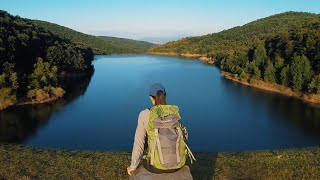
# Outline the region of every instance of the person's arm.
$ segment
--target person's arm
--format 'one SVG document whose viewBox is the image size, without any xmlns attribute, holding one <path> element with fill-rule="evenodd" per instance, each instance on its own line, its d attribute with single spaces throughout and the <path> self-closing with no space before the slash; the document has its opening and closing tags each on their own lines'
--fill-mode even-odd
<svg viewBox="0 0 320 180">
<path fill-rule="evenodd" d="M 130 169 L 131 170 L 130 172 L 136 169 L 140 162 L 144 149 L 145 140 L 146 134 L 145 126 L 144 122 L 147 117 L 146 116 L 144 112 L 140 112 L 138 119 L 138 123 L 135 134 L 133 149 L 132 151 L 131 164 L 128 169 L 128 174 Z"/>
</svg>

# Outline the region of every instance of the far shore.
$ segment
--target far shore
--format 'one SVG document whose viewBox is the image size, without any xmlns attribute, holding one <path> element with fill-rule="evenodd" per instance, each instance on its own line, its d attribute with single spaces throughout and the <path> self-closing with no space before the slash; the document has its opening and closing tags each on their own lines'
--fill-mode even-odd
<svg viewBox="0 0 320 180">
<path fill-rule="evenodd" d="M 238 77 L 231 73 L 223 71 L 221 71 L 221 73 L 226 79 L 249 86 L 265 90 L 274 92 L 291 97 L 297 98 L 307 103 L 316 104 L 320 104 L 320 95 L 316 94 L 308 94 L 297 91 L 295 91 L 289 87 L 273 83 L 269 83 L 261 80 L 252 79 L 251 81 Z"/>
<path fill-rule="evenodd" d="M 214 60 L 211 58 L 207 57 L 207 55 L 205 54 L 196 54 L 184 53 L 178 54 L 180 53 L 147 53 L 151 55 L 168 56 L 174 56 L 178 57 L 191 58 L 196 58 L 209 64 L 214 64 Z"/>
</svg>

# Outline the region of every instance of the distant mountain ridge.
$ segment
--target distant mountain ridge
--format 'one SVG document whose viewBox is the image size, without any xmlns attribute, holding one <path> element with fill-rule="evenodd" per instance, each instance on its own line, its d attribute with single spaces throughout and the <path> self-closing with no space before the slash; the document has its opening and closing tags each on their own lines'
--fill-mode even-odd
<svg viewBox="0 0 320 180">
<path fill-rule="evenodd" d="M 95 54 L 111 54 L 134 53 L 144 53 L 154 46 L 156 45 L 149 42 L 132 40 L 130 39 L 112 37 L 102 36 L 97 36 L 85 34 L 63 26 L 57 24 L 39 20 L 32 20 L 33 23 L 38 26 L 50 31 L 54 34 L 62 38 L 68 39 L 80 47 L 85 48 L 91 48 Z"/>
<path fill-rule="evenodd" d="M 190 37 L 193 35 L 185 34 L 175 34 L 177 35 L 161 36 L 147 36 L 140 39 L 138 40 L 150 42 L 160 45 L 167 43 L 171 41 L 175 41 L 186 37 Z"/>
</svg>

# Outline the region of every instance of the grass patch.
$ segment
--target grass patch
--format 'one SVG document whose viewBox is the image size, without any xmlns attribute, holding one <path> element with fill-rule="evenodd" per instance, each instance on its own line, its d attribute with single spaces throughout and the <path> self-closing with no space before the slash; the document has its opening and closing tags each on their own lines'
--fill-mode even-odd
<svg viewBox="0 0 320 180">
<path fill-rule="evenodd" d="M 215 167 L 215 179 L 284 179 L 318 179 L 320 176 L 320 148 L 307 148 L 305 149 L 293 149 L 289 150 L 269 151 L 250 152 L 236 153 L 219 153 Z"/>
<path fill-rule="evenodd" d="M 10 180 L 21 179 L 27 180 L 32 179 L 97 179 L 120 180 L 129 178 L 126 172 L 126 168 L 130 163 L 131 154 L 128 152 L 121 152 L 117 153 L 105 152 L 79 151 L 57 150 L 38 148 L 33 148 L 16 145 L 6 144 L 0 146 L 0 179 L 6 179 Z M 274 151 L 242 152 L 244 153 L 221 153 L 217 154 L 209 153 L 195 153 L 197 160 L 193 165 L 189 165 L 194 179 L 196 180 L 211 179 L 246 179 L 316 179 L 320 177 L 320 148 L 307 148 L 305 149 L 298 149 Z"/>
<path fill-rule="evenodd" d="M 32 148 L 14 145 L 2 145 L 0 148 L 0 179 L 75 179 L 73 180 L 82 179 L 110 179 L 114 180 L 121 179 L 126 179 L 128 178 L 126 170 L 126 166 L 130 164 L 130 153 L 109 153 L 97 152 L 75 151 L 56 150 Z"/>
</svg>

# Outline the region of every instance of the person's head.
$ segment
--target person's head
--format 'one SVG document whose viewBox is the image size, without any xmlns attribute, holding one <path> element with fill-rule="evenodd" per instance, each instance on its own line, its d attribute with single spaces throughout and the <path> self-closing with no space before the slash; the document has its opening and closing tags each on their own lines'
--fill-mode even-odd
<svg viewBox="0 0 320 180">
<path fill-rule="evenodd" d="M 162 87 L 164 86 L 158 83 L 154 83 L 156 84 L 153 84 L 150 88 L 149 92 L 150 98 L 152 102 L 153 105 L 166 105 L 166 92 L 164 87 Z"/>
</svg>

